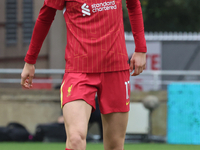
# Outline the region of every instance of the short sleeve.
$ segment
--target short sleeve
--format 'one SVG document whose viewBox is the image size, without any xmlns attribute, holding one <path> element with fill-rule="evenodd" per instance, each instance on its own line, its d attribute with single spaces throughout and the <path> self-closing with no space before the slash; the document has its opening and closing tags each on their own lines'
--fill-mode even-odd
<svg viewBox="0 0 200 150">
<path fill-rule="evenodd" d="M 51 7 L 55 9 L 62 10 L 64 8 L 65 4 L 65 0 L 45 0 L 45 5 L 48 5 L 46 6 Z"/>
</svg>

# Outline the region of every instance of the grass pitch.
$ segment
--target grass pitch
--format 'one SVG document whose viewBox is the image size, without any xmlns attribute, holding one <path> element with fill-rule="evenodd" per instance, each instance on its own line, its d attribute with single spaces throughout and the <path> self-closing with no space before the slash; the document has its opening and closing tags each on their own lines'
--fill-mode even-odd
<svg viewBox="0 0 200 150">
<path fill-rule="evenodd" d="M 3 142 L 4 143 L 0 143 L 0 150 L 65 150 L 65 143 L 34 143 L 36 142 L 30 143 L 27 142 L 23 143 Z M 125 150 L 200 150 L 200 145 L 178 145 L 160 144 L 156 144 L 152 143 L 154 144 L 125 144 Z M 103 144 L 101 143 L 88 143 L 87 146 L 87 150 L 104 150 L 103 148 Z"/>
</svg>

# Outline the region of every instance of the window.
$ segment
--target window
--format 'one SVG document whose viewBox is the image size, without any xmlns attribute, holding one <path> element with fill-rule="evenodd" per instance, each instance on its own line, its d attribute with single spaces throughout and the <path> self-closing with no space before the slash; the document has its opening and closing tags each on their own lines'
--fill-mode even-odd
<svg viewBox="0 0 200 150">
<path fill-rule="evenodd" d="M 29 43 L 31 39 L 32 35 L 33 25 L 33 4 L 32 0 L 23 0 L 23 42 L 25 43 Z"/>
<path fill-rule="evenodd" d="M 7 0 L 6 3 L 6 43 L 9 44 L 15 44 L 17 41 L 17 1 L 15 0 Z"/>
</svg>

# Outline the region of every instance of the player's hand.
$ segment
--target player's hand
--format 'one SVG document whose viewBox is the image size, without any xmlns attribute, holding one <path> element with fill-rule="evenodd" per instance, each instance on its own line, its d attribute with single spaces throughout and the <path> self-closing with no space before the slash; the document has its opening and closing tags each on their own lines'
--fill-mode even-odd
<svg viewBox="0 0 200 150">
<path fill-rule="evenodd" d="M 146 53 L 138 52 L 134 52 L 130 61 L 130 71 L 131 73 L 134 69 L 134 72 L 130 75 L 132 76 L 136 76 L 143 72 L 144 69 L 146 69 Z"/>
<path fill-rule="evenodd" d="M 25 63 L 23 70 L 21 74 L 21 85 L 25 88 L 30 89 L 32 86 L 32 82 L 34 75 L 35 71 L 35 67 L 34 64 L 31 64 Z"/>
</svg>

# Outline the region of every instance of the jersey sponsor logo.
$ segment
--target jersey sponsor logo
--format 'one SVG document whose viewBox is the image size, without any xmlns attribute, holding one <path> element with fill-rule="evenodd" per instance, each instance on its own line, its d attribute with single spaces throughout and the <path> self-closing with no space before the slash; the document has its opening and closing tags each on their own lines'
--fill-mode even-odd
<svg viewBox="0 0 200 150">
<path fill-rule="evenodd" d="M 93 5 L 91 5 L 92 9 L 93 14 L 94 13 L 104 11 L 112 10 L 117 9 L 117 5 L 116 5 L 115 1 L 107 1 L 109 2 L 106 1 L 102 3 L 91 4 Z"/>
<path fill-rule="evenodd" d="M 88 15 L 89 17 L 91 15 L 89 7 L 85 2 L 81 7 L 83 15 L 84 16 Z"/>
<path fill-rule="evenodd" d="M 104 11 L 113 10 L 117 9 L 117 5 L 116 5 L 115 1 L 105 1 L 105 2 L 93 4 L 91 5 L 92 9 L 92 12 L 95 13 Z M 91 14 L 89 7 L 89 4 L 88 6 L 85 2 L 81 7 L 83 15 L 84 16 L 90 16 Z"/>
<path fill-rule="evenodd" d="M 67 97 L 71 95 L 72 85 L 68 88 L 68 92 Z"/>
</svg>

